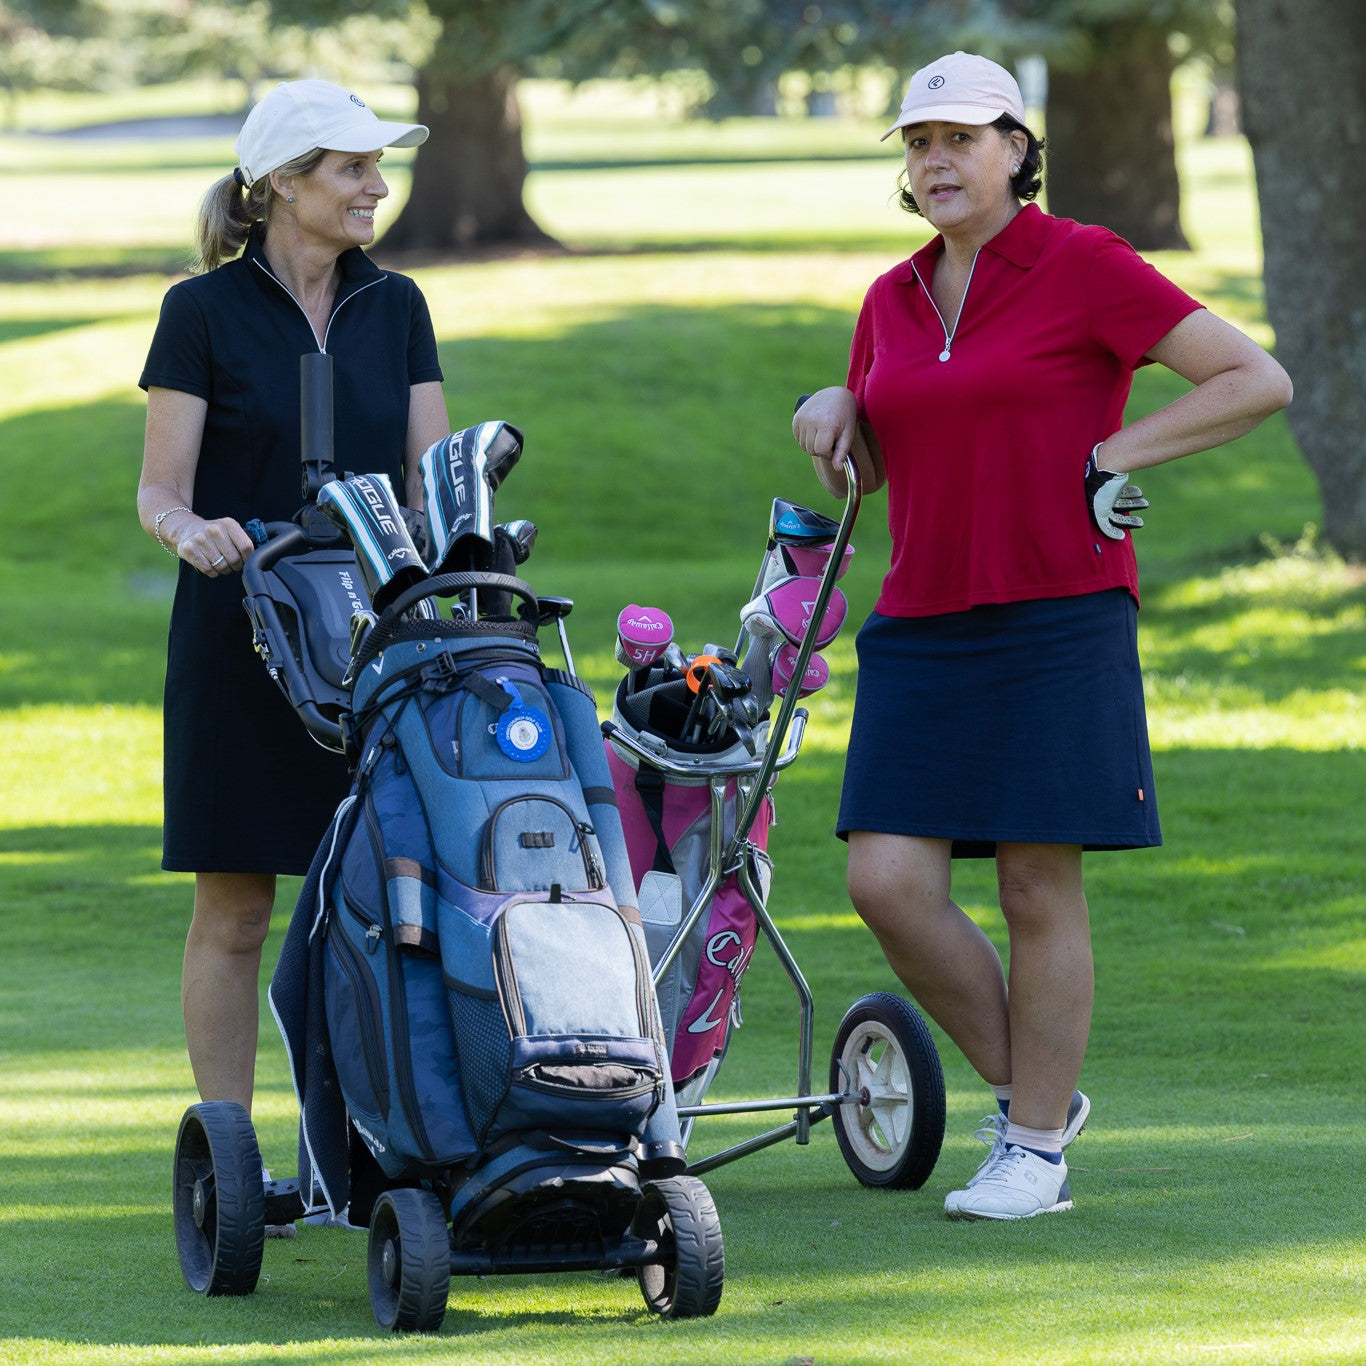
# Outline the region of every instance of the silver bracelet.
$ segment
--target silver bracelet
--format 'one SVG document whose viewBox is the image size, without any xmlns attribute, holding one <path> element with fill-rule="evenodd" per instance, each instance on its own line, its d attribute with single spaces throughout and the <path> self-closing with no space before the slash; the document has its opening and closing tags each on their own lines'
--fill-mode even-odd
<svg viewBox="0 0 1366 1366">
<path fill-rule="evenodd" d="M 180 505 L 166 510 L 157 515 L 154 522 L 154 534 L 159 543 L 166 552 L 174 558 L 179 558 L 177 550 L 169 545 L 162 536 L 161 529 L 162 522 L 173 513 L 180 511 L 185 511 L 193 515 L 193 510 L 186 506 Z"/>
</svg>

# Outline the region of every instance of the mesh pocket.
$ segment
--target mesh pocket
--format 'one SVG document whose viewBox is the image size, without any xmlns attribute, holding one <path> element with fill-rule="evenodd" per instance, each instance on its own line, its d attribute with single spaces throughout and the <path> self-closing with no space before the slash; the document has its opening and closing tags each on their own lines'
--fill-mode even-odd
<svg viewBox="0 0 1366 1366">
<path fill-rule="evenodd" d="M 447 998 L 455 1035 L 467 1112 L 477 1140 L 483 1142 L 488 1128 L 507 1094 L 511 1071 L 511 1041 L 499 1002 L 469 995 L 447 985 Z"/>
</svg>

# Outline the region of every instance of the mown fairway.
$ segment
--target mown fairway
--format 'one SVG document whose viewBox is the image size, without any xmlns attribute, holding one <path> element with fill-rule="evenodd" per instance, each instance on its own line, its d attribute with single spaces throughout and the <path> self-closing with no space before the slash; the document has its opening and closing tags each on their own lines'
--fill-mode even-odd
<svg viewBox="0 0 1366 1366">
<path fill-rule="evenodd" d="M 1084 1084 L 1096 1108 L 1072 1156 L 1075 1212 L 1014 1227 L 947 1224 L 941 1200 L 980 1160 L 970 1132 L 992 1099 L 946 1044 L 949 1135 L 925 1190 L 883 1195 L 855 1184 L 827 1126 L 709 1176 L 727 1238 L 726 1296 L 714 1320 L 667 1325 L 647 1317 L 634 1284 L 587 1275 L 456 1282 L 440 1337 L 399 1341 L 377 1333 L 366 1301 L 363 1235 L 313 1229 L 267 1248 L 263 1282 L 253 1298 L 205 1301 L 183 1288 L 170 1232 L 170 1154 L 180 1113 L 194 1099 L 179 1026 L 178 975 L 191 880 L 159 872 L 161 675 L 173 565 L 135 524 L 143 397 L 135 386 L 161 296 L 185 249 L 197 194 L 232 164 L 231 135 L 187 142 L 0 137 L 0 169 L 23 218 L 0 250 L 0 466 L 6 484 L 0 682 L 0 1357 L 13 1362 L 685 1363 L 1357 1361 L 1366 1359 L 1362 1027 L 1366 965 L 1362 848 L 1366 580 L 1313 543 L 1318 494 L 1279 419 L 1232 448 L 1151 474 L 1141 629 L 1166 847 L 1089 860 L 1099 996 Z M 795 394 L 842 378 L 849 328 L 867 282 L 922 241 L 923 226 L 891 207 L 896 161 L 869 125 L 741 122 L 714 129 L 624 117 L 622 105 L 536 90 L 531 107 L 532 209 L 574 249 L 562 255 L 412 266 L 433 307 L 455 425 L 502 416 L 527 432 L 523 461 L 499 493 L 499 517 L 531 516 L 541 529 L 528 577 L 544 592 L 572 595 L 574 658 L 607 705 L 615 613 L 629 601 L 665 607 L 689 649 L 733 637 L 776 493 L 824 505 L 787 428 Z M 894 982 L 843 896 L 843 847 L 830 836 L 852 695 L 852 625 L 829 653 L 835 679 L 816 697 L 804 755 L 778 786 L 773 908 L 816 993 L 818 1072 L 847 1005 Z M 1187 144 L 1185 224 L 1199 250 L 1156 262 L 1195 294 L 1266 342 L 1248 155 L 1240 143 Z M 790 991 L 762 950 L 744 990 L 745 1019 L 714 1096 L 790 1095 L 796 1059 Z M 264 1029 L 256 1119 L 268 1165 L 292 1171 L 296 1110 L 277 1040 Z M 882 500 L 866 504 L 847 588 L 855 622 L 870 608 L 887 552 Z M 956 893 L 998 935 L 989 869 L 964 865 Z M 1144 371 L 1133 402 L 1143 412 L 1180 388 Z M 743 1119 L 698 1128 L 701 1148 L 756 1127 Z M 404 191 L 403 156 L 392 157 L 394 200 Z"/>
</svg>

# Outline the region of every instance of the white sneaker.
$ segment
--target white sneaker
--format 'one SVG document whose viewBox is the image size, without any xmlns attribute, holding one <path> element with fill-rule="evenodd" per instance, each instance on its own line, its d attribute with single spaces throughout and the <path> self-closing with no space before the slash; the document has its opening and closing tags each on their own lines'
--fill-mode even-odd
<svg viewBox="0 0 1366 1366">
<path fill-rule="evenodd" d="M 1004 1149 L 1004 1137 L 1008 1124 L 1008 1118 L 998 1110 L 982 1118 L 973 1134 L 974 1138 L 988 1145 L 988 1153 L 979 1166 L 976 1173 L 966 1183 L 966 1188 L 972 1188 Z M 1091 1108 L 1089 1098 L 1079 1090 L 1074 1090 L 1068 1111 L 1061 1142 L 1064 1149 L 1069 1146 L 1085 1127 Z"/>
<path fill-rule="evenodd" d="M 1070 1210 L 1073 1206 L 1067 1179 L 1066 1161 L 1054 1164 L 1020 1147 L 1003 1145 L 1003 1150 L 991 1160 L 985 1170 L 979 1170 L 968 1189 L 950 1192 L 945 1201 L 945 1213 L 949 1218 L 1006 1220 L 1028 1218 L 1044 1213 Z"/>
</svg>

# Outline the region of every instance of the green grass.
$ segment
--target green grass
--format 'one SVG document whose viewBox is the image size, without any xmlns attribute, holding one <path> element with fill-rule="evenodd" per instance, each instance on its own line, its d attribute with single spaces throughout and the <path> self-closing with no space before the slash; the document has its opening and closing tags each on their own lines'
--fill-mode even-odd
<svg viewBox="0 0 1366 1366">
<path fill-rule="evenodd" d="M 1229 449 L 1150 473 L 1153 513 L 1139 543 L 1145 593 L 1141 630 L 1166 847 L 1088 860 L 1099 996 L 1085 1080 L 1097 1109 L 1073 1155 L 1075 1212 L 1019 1227 L 958 1226 L 941 1218 L 942 1196 L 977 1164 L 971 1128 L 990 1100 L 956 1053 L 943 1044 L 950 1124 L 941 1162 L 923 1192 L 878 1195 L 855 1184 L 828 1128 L 709 1175 L 726 1234 L 728 1273 L 721 1313 L 701 1324 L 652 1321 L 631 1284 L 583 1275 L 456 1282 L 442 1335 L 414 1341 L 378 1334 L 367 1308 L 363 1237 L 312 1228 L 268 1249 L 261 1289 L 246 1301 L 201 1300 L 182 1287 L 169 1228 L 169 1156 L 179 1115 L 193 1097 L 179 1024 L 178 977 L 190 879 L 159 872 L 160 693 L 172 564 L 135 526 L 143 401 L 134 383 L 199 191 L 230 161 L 230 141 L 153 144 L 0 137 L 0 167 L 26 213 L 0 253 L 0 468 L 7 485 L 0 689 L 0 1122 L 0 1355 L 13 1362 L 991 1362 L 1366 1361 L 1362 1058 L 1366 923 L 1360 866 L 1366 714 L 1361 698 L 1366 581 L 1304 534 L 1321 518 L 1317 493 L 1279 418 Z M 773 495 L 822 502 L 787 429 L 794 394 L 841 377 L 851 320 L 866 283 L 924 237 L 889 201 L 896 166 L 871 125 L 741 122 L 710 129 L 615 113 L 600 89 L 566 107 L 534 91 L 530 202 L 571 254 L 418 268 L 436 322 L 455 423 L 503 416 L 526 429 L 526 456 L 499 494 L 499 515 L 538 521 L 533 583 L 575 597 L 574 656 L 602 697 L 613 682 L 612 619 L 628 600 L 665 606 L 689 646 L 729 636 L 752 578 Z M 803 758 L 779 783 L 773 909 L 816 994 L 818 1068 L 847 1005 L 894 982 L 843 896 L 842 846 L 830 836 L 853 686 L 852 630 L 829 651 L 835 678 L 816 698 Z M 1186 228 L 1201 249 L 1158 264 L 1266 342 L 1247 150 L 1229 143 L 1183 147 Z M 744 987 L 746 1021 L 716 1090 L 727 1096 L 789 1094 L 796 1062 L 791 991 L 762 952 Z M 256 1119 L 267 1161 L 290 1171 L 297 1115 L 278 1043 L 264 1032 Z M 880 498 L 861 517 L 847 588 L 856 620 L 871 606 L 888 549 Z M 999 943 L 990 867 L 962 865 L 955 891 Z M 1135 385 L 1135 412 L 1167 400 L 1181 385 L 1146 370 Z M 698 1127 L 704 1148 L 754 1130 L 739 1118 Z"/>
</svg>

